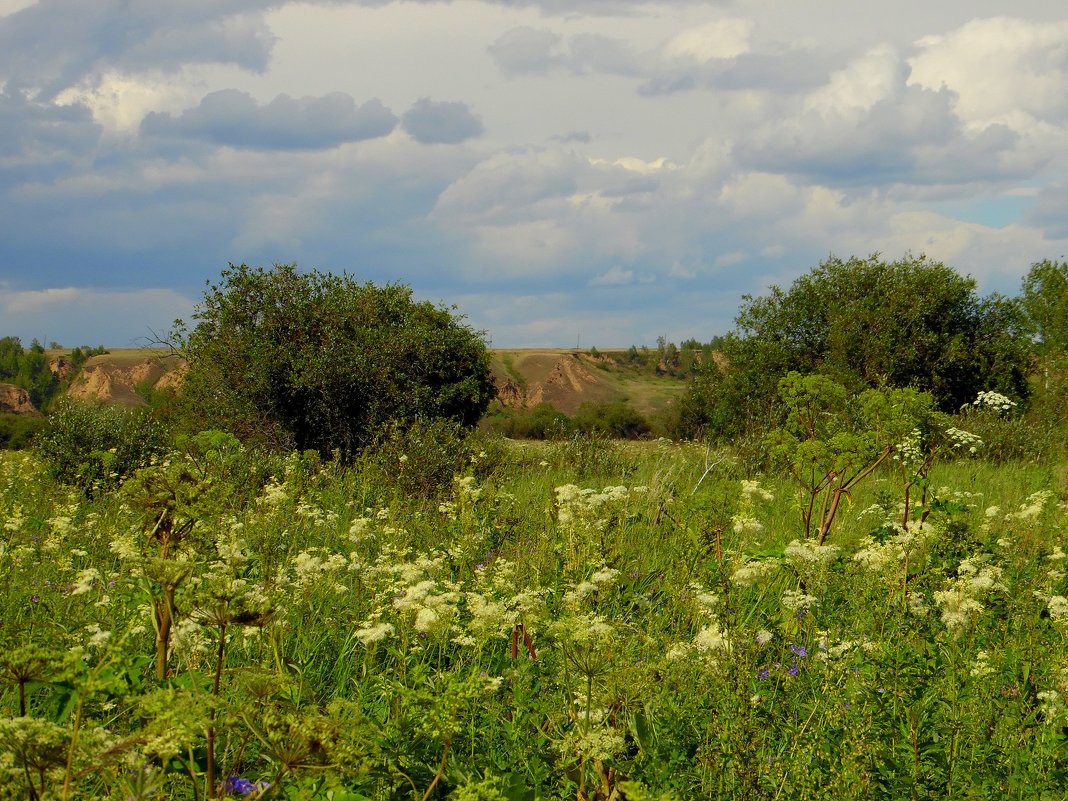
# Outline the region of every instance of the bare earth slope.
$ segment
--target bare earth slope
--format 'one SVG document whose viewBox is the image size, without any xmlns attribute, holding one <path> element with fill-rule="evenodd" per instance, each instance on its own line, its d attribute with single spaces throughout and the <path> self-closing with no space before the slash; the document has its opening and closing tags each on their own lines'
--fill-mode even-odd
<svg viewBox="0 0 1068 801">
<path fill-rule="evenodd" d="M 562 349 L 513 349 L 491 351 L 491 368 L 501 401 L 510 408 L 531 408 L 541 403 L 548 403 L 566 414 L 574 414 L 583 403 L 598 404 L 625 400 L 644 414 L 663 408 L 684 391 L 685 381 L 667 376 L 658 376 L 624 367 L 610 355 L 593 356 L 586 352 Z M 75 378 L 68 392 L 74 397 L 132 406 L 145 405 L 137 386 L 160 388 L 179 385 L 184 364 L 178 357 L 149 349 L 118 350 L 91 358 Z"/>
<path fill-rule="evenodd" d="M 664 407 L 683 392 L 686 385 L 684 381 L 668 376 L 658 376 L 623 367 L 609 355 L 593 356 L 586 352 L 568 350 L 514 349 L 492 351 L 492 369 L 502 404 L 512 408 L 530 408 L 540 403 L 548 403 L 565 414 L 572 414 L 585 402 L 597 404 L 625 400 L 645 414 Z"/>
</svg>

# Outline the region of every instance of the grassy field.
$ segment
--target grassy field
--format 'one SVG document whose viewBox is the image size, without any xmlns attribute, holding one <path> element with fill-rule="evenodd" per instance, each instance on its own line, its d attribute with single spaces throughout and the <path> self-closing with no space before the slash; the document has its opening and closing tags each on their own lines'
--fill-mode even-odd
<svg viewBox="0 0 1068 801">
<path fill-rule="evenodd" d="M 1068 470 L 1063 466 L 958 460 L 934 465 L 926 494 L 903 520 L 900 471 L 890 465 L 856 488 L 823 546 L 802 537 L 800 496 L 785 478 L 758 474 L 736 455 L 666 441 L 624 444 L 580 439 L 546 444 L 482 440 L 440 497 L 418 497 L 400 479 L 420 471 L 419 454 L 344 468 L 307 456 L 259 455 L 217 436 L 201 438 L 117 487 L 83 491 L 56 484 L 32 454 L 0 453 L 0 678 L 0 798 L 149 798 L 251 797 L 349 799 L 744 799 L 1061 798 L 1068 779 L 1068 579 Z"/>
</svg>

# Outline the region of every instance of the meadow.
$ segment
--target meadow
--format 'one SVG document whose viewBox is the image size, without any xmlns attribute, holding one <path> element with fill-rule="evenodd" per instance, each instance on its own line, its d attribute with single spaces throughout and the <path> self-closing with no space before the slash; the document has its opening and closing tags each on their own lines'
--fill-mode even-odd
<svg viewBox="0 0 1068 801">
<path fill-rule="evenodd" d="M 667 441 L 622 443 L 583 438 L 541 444 L 470 438 L 464 465 L 435 493 L 411 491 L 425 455 L 403 453 L 346 467 L 306 454 L 261 454 L 218 432 L 199 435 L 128 479 L 79 488 L 58 484 L 34 453 L 0 453 L 0 799 L 195 799 L 224 797 L 307 799 L 882 799 L 1061 798 L 1068 783 L 1068 505 L 1068 469 L 1038 462 L 992 463 L 977 455 L 936 462 L 905 510 L 902 463 L 888 460 L 851 492 L 823 546 L 804 538 L 802 495 L 784 476 L 759 473 L 744 455 Z"/>
</svg>

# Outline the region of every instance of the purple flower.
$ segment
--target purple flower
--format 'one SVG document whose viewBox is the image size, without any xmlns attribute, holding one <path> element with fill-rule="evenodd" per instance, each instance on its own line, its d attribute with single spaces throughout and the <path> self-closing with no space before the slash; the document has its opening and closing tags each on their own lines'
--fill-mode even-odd
<svg viewBox="0 0 1068 801">
<path fill-rule="evenodd" d="M 36 604 L 40 601 L 39 596 L 35 595 L 32 595 L 30 600 L 31 602 L 32 603 Z"/>
<path fill-rule="evenodd" d="M 877 693 L 881 694 L 885 694 L 886 691 L 884 687 L 880 687 L 878 688 L 877 689 Z"/>
<path fill-rule="evenodd" d="M 230 776 L 225 781 L 223 785 L 223 790 L 224 794 L 246 796 L 252 793 L 257 789 L 256 785 L 246 778 L 235 776 Z"/>
<path fill-rule="evenodd" d="M 796 659 L 792 661 L 791 666 L 787 669 L 787 673 L 791 676 L 797 676 L 799 673 L 799 668 Z"/>
<path fill-rule="evenodd" d="M 807 649 L 805 646 L 801 646 L 791 645 L 791 651 L 794 655 L 802 658 L 807 657 Z"/>
<path fill-rule="evenodd" d="M 768 668 L 764 667 L 757 670 L 757 679 L 762 681 L 767 680 L 770 676 L 770 672 Z"/>
</svg>

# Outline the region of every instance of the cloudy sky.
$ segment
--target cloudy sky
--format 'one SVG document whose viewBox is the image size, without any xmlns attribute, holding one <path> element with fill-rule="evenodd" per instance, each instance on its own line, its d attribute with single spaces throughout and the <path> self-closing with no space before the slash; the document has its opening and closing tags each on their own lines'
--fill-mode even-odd
<svg viewBox="0 0 1068 801">
<path fill-rule="evenodd" d="M 615 346 L 710 338 L 729 329 L 742 294 L 789 282 L 830 255 L 925 253 L 975 277 L 982 290 L 1015 294 L 1031 262 L 1068 254 L 1068 13 L 1062 0 L 902 0 L 874 5 L 847 0 L 714 0 L 645 3 L 626 0 L 514 0 L 445 2 L 214 0 L 0 0 L 0 333 L 71 344 L 130 345 L 188 315 L 205 287 L 227 263 L 288 263 L 412 286 L 418 298 L 455 305 L 498 346 Z"/>
</svg>

